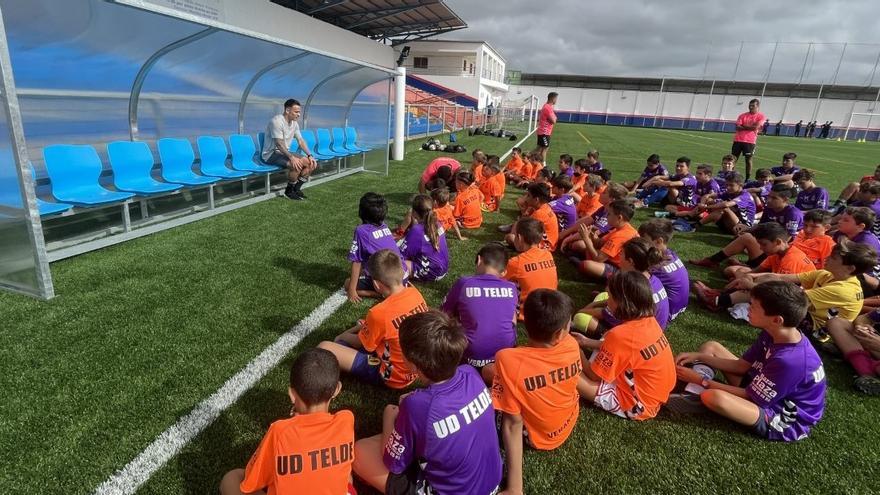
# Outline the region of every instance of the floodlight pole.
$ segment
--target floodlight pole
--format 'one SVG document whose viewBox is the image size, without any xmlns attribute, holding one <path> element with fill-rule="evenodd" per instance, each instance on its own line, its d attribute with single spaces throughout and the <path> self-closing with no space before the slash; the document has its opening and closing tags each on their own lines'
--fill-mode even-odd
<svg viewBox="0 0 880 495">
<path fill-rule="evenodd" d="M 392 152 L 392 159 L 396 161 L 400 161 L 404 159 L 404 147 L 405 141 L 404 134 L 405 112 L 406 71 L 405 67 L 401 66 L 397 68 L 397 75 L 394 80 L 395 84 L 394 107 L 394 136 Z"/>
<path fill-rule="evenodd" d="M 779 44 L 778 40 L 774 45 L 774 48 L 772 54 L 770 63 L 764 81 L 761 93 L 761 99 L 764 99 L 765 92 L 772 70 L 775 60 L 775 58 Z"/>
</svg>

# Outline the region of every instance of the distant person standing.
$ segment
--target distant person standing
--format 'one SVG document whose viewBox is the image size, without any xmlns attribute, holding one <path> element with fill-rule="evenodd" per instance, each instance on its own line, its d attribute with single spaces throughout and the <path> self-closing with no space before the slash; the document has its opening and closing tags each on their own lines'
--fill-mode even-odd
<svg viewBox="0 0 880 495">
<path fill-rule="evenodd" d="M 742 154 L 745 158 L 745 177 L 751 177 L 752 161 L 756 145 L 758 129 L 766 119 L 765 115 L 759 111 L 760 103 L 759 99 L 752 99 L 749 103 L 749 111 L 741 114 L 737 118 L 733 143 L 731 150 L 731 154 L 738 159 Z"/>
<path fill-rule="evenodd" d="M 781 118 L 780 121 L 777 122 L 775 128 L 775 136 L 779 136 L 783 125 L 783 121 Z"/>
<path fill-rule="evenodd" d="M 806 137 L 812 138 L 814 137 L 817 121 L 813 121 L 808 124 L 808 125 Z"/>
<path fill-rule="evenodd" d="M 803 120 L 799 120 L 794 129 L 794 137 L 798 137 L 800 133 L 801 128 L 803 123 Z"/>
<path fill-rule="evenodd" d="M 261 152 L 261 157 L 265 163 L 286 169 L 288 174 L 288 183 L 284 194 L 288 198 L 294 200 L 302 200 L 306 198 L 301 189 L 307 178 L 317 167 L 317 163 L 302 136 L 297 121 L 301 113 L 301 103 L 294 99 L 288 99 L 284 104 L 283 113 L 274 116 L 268 123 Z M 305 153 L 305 157 L 295 155 L 289 151 L 293 138 L 297 139 L 300 151 Z"/>
<path fill-rule="evenodd" d="M 763 135 L 767 135 L 770 124 L 769 118 L 764 122 L 762 132 Z"/>
<path fill-rule="evenodd" d="M 548 95 L 547 101 L 543 106 L 540 112 L 537 127 L 537 151 L 541 154 L 543 162 L 546 164 L 546 156 L 550 143 L 550 139 L 554 125 L 557 121 L 557 117 L 554 108 L 559 94 L 551 91 Z"/>
</svg>

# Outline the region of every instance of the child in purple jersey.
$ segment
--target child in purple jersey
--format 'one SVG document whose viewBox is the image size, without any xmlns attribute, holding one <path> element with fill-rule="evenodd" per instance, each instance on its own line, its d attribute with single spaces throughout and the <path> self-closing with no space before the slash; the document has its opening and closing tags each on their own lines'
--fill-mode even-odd
<svg viewBox="0 0 880 495">
<path fill-rule="evenodd" d="M 417 195 L 413 200 L 411 206 L 412 222 L 404 237 L 399 244 L 401 255 L 413 280 L 430 282 L 442 279 L 448 271 L 449 265 L 449 254 L 443 227 L 441 226 L 433 209 L 433 202 L 430 196 L 424 195 Z"/>
<path fill-rule="evenodd" d="M 755 215 L 755 204 L 750 194 L 743 189 L 743 177 L 738 173 L 734 173 L 728 179 L 726 185 L 726 192 L 722 194 L 710 204 L 701 204 L 696 211 L 701 212 L 709 213 L 700 219 L 701 224 L 717 223 L 722 230 L 729 233 L 738 234 L 748 229 L 754 223 Z"/>
<path fill-rule="evenodd" d="M 790 187 L 794 187 L 795 183 L 793 179 L 795 173 L 801 170 L 795 163 L 797 157 L 797 153 L 790 152 L 784 154 L 782 160 L 782 164 L 783 165 L 771 168 L 771 172 L 774 177 L 774 183 L 784 185 Z"/>
<path fill-rule="evenodd" d="M 577 213 L 576 208 L 577 202 L 573 196 L 567 192 L 572 189 L 572 183 L 570 178 L 565 175 L 557 175 L 551 179 L 551 194 L 554 198 L 547 203 L 556 216 L 559 224 L 559 232 L 563 231 L 577 222 Z"/>
<path fill-rule="evenodd" d="M 484 382 L 471 366 L 459 365 L 468 342 L 457 323 L 442 312 L 432 310 L 408 317 L 400 325 L 400 344 L 405 358 L 417 371 L 426 388 L 418 389 L 401 397 L 399 406 L 387 405 L 384 412 L 382 434 L 356 441 L 353 469 L 360 478 L 381 492 L 393 494 L 448 494 L 489 495 L 497 492 L 502 476 L 502 466 L 491 395 Z"/>
<path fill-rule="evenodd" d="M 737 159 L 733 155 L 727 154 L 722 157 L 721 162 L 721 168 L 715 178 L 716 183 L 718 184 L 721 192 L 725 192 L 727 178 L 734 173 Z"/>
<path fill-rule="evenodd" d="M 793 239 L 803 227 L 803 211 L 788 203 L 793 193 L 792 189 L 786 186 L 777 184 L 773 186 L 771 191 L 767 198 L 766 205 L 759 223 L 775 222 L 783 226 L 788 232 Z"/>
<path fill-rule="evenodd" d="M 801 191 L 796 195 L 795 207 L 804 212 L 814 209 L 827 210 L 829 205 L 829 195 L 827 189 L 817 186 L 814 181 L 816 175 L 814 171 L 807 169 L 803 169 L 794 174 L 794 180 L 798 185 Z"/>
<path fill-rule="evenodd" d="M 650 205 L 660 203 L 665 199 L 668 193 L 668 187 L 663 185 L 669 178 L 668 170 L 659 161 L 659 156 L 655 154 L 650 156 L 647 161 L 648 165 L 643 172 L 636 187 L 637 208 Z M 653 163 L 656 159 L 657 163 Z"/>
<path fill-rule="evenodd" d="M 676 204 L 667 205 L 666 210 L 674 216 L 696 218 L 699 214 L 699 205 L 705 207 L 721 193 L 721 189 L 719 185 L 712 176 L 712 167 L 707 164 L 702 164 L 697 166 L 695 177 L 696 184 L 694 188 L 693 199 L 690 205 Z"/>
<path fill-rule="evenodd" d="M 775 281 L 759 284 L 752 289 L 749 317 L 750 324 L 763 330 L 753 345 L 739 359 L 719 343 L 710 341 L 703 344 L 698 352 L 682 353 L 676 357 L 678 379 L 701 386 L 704 390 L 700 394 L 701 402 L 712 411 L 737 423 L 750 427 L 757 436 L 770 440 L 793 441 L 805 438 L 822 417 L 825 404 L 826 381 L 822 362 L 809 340 L 796 327 L 807 314 L 808 301 L 803 291 L 793 283 Z M 708 379 L 686 366 L 699 361 L 723 373 L 726 383 Z"/>
<path fill-rule="evenodd" d="M 849 206 L 866 207 L 873 211 L 876 218 L 880 218 L 880 182 L 869 181 L 861 184 L 856 195 L 856 199 L 851 202 Z M 871 230 L 875 236 L 880 236 L 880 222 L 876 222 Z"/>
<path fill-rule="evenodd" d="M 559 158 L 558 164 L 559 170 L 559 175 L 564 175 L 570 178 L 574 175 L 573 162 L 573 157 L 569 154 L 562 154 Z"/>
<path fill-rule="evenodd" d="M 752 196 L 755 202 L 757 212 L 762 212 L 765 206 L 767 197 L 774 184 L 773 180 L 773 176 L 769 169 L 761 168 L 756 171 L 755 180 L 747 181 L 744 187 Z"/>
<path fill-rule="evenodd" d="M 858 391 L 867 395 L 880 395 L 880 309 L 876 309 L 868 313 L 857 317 L 854 322 L 841 318 L 835 318 L 828 321 L 827 329 L 836 349 L 854 369 L 857 375 L 854 382 L 854 386 Z"/>
<path fill-rule="evenodd" d="M 467 363 L 479 369 L 486 365 L 494 362 L 496 352 L 502 349 L 514 347 L 516 343 L 516 312 L 519 299 L 519 294 L 515 284 L 500 277 L 507 265 L 507 251 L 502 245 L 495 243 L 484 245 L 477 254 L 476 263 L 476 275 L 461 277 L 455 282 L 442 303 L 441 309 L 459 320 L 463 327 L 469 344 L 464 356 Z"/>
<path fill-rule="evenodd" d="M 668 189 L 666 200 L 671 205 L 676 205 L 688 207 L 692 207 L 695 203 L 697 182 L 695 176 L 690 173 L 689 168 L 691 161 L 689 157 L 681 157 L 676 160 L 676 174 L 672 176 L 667 180 L 663 179 L 659 179 L 654 182 L 657 185 Z"/>
<path fill-rule="evenodd" d="M 581 218 L 572 226 L 560 232 L 560 249 L 567 254 L 584 253 L 586 249 L 585 243 L 581 238 L 579 232 L 580 225 L 585 224 L 589 226 L 595 226 L 601 235 L 607 234 L 611 230 L 608 223 L 606 206 L 615 200 L 626 198 L 628 194 L 626 189 L 623 185 L 609 182 L 599 196 L 599 201 L 603 206 L 592 214 Z"/>
<path fill-rule="evenodd" d="M 646 166 L 643 172 L 637 180 L 624 182 L 621 184 L 628 189 L 630 193 L 635 193 L 637 189 L 641 189 L 646 182 L 654 177 L 661 176 L 669 176 L 668 171 L 665 166 L 664 167 L 660 161 L 660 156 L 656 154 L 651 154 L 646 160 Z"/>
<path fill-rule="evenodd" d="M 367 269 L 366 264 L 372 254 L 383 249 L 389 249 L 400 256 L 400 251 L 391 231 L 384 222 L 388 207 L 384 196 L 371 192 L 367 192 L 360 198 L 359 207 L 359 216 L 362 222 L 355 230 L 348 258 L 351 263 L 351 273 L 344 283 L 349 301 L 354 302 L 360 302 L 362 297 L 379 298 L 379 294 L 375 291 Z M 404 275 L 404 283 L 408 273 L 405 268 Z"/>
<path fill-rule="evenodd" d="M 588 167 L 587 168 L 588 173 L 596 173 L 600 170 L 603 170 L 604 166 L 602 162 L 599 159 L 599 150 L 593 149 L 587 152 L 586 158 Z"/>
<path fill-rule="evenodd" d="M 869 246 L 880 256 L 880 241 L 871 231 L 873 225 L 876 221 L 876 217 L 870 209 L 863 207 L 848 207 L 839 218 L 837 226 L 837 232 L 832 236 L 836 242 L 843 237 L 857 243 Z M 878 257 L 878 262 L 870 271 L 858 276 L 865 298 L 880 295 L 880 257 Z"/>
<path fill-rule="evenodd" d="M 635 271 L 640 272 L 649 280 L 655 307 L 655 318 L 661 329 L 665 329 L 670 319 L 670 309 L 668 295 L 662 282 L 651 273 L 651 269 L 665 261 L 663 254 L 651 241 L 645 238 L 637 237 L 627 241 L 623 246 L 620 267 L 620 271 Z M 586 315 L 586 325 L 583 330 L 593 339 L 591 348 L 598 349 L 600 344 L 597 339 L 608 330 L 620 324 L 620 320 L 609 310 L 607 297 L 598 297 L 591 303 L 578 312 Z"/>
<path fill-rule="evenodd" d="M 664 260 L 649 269 L 650 273 L 662 283 L 669 301 L 669 320 L 672 321 L 686 310 L 689 301 L 690 289 L 689 274 L 684 264 L 674 251 L 668 248 L 668 244 L 672 240 L 674 229 L 671 221 L 664 219 L 655 218 L 642 223 L 638 229 L 639 235 L 651 241 L 660 253 L 664 253 Z"/>
</svg>

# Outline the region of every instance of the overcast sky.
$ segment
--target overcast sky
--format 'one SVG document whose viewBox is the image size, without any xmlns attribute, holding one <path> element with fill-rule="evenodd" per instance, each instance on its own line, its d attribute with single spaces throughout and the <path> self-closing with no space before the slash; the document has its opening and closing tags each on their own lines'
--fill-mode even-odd
<svg viewBox="0 0 880 495">
<path fill-rule="evenodd" d="M 880 51 L 880 0 L 801 0 L 797 1 L 747 0 L 726 1 L 706 0 L 543 0 L 506 0 L 502 1 L 444 0 L 469 25 L 467 29 L 448 34 L 442 38 L 488 41 L 507 61 L 507 68 L 526 72 L 626 76 L 702 76 L 708 51 L 710 55 L 706 74 L 721 79 L 733 78 L 741 40 L 745 40 L 736 80 L 764 80 L 776 41 L 793 42 L 779 44 L 770 78 L 774 81 L 799 81 L 803 69 L 803 82 L 831 83 L 844 43 L 848 41 L 837 84 L 868 84 Z M 835 45 L 814 45 L 808 58 L 807 42 L 819 43 L 842 42 Z M 874 84 L 880 84 L 879 68 L 874 78 Z"/>
</svg>

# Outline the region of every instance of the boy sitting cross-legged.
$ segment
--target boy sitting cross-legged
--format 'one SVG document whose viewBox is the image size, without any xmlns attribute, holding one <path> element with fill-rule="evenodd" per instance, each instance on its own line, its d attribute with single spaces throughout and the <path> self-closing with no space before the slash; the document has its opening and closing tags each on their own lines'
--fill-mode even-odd
<svg viewBox="0 0 880 495">
<path fill-rule="evenodd" d="M 464 328 L 469 344 L 465 354 L 466 361 L 478 369 L 495 361 L 496 351 L 515 346 L 516 340 L 516 313 L 519 300 L 518 290 L 515 284 L 502 278 L 507 266 L 507 251 L 501 244 L 491 243 L 483 246 L 478 253 L 476 259 L 476 275 L 462 277 L 457 280 L 447 294 L 441 306 L 442 310 L 459 320 Z"/>
<path fill-rule="evenodd" d="M 654 202 L 661 203 L 665 200 L 667 204 L 685 206 L 693 206 L 697 181 L 693 174 L 691 174 L 689 168 L 691 161 L 688 157 L 683 156 L 676 159 L 675 174 L 669 177 L 657 177 L 645 183 L 644 188 L 656 187 L 658 191 L 665 191 L 665 194 L 658 192 L 649 196 L 641 203 L 637 203 L 637 206 L 647 206 Z M 651 198 L 655 198 L 652 202 Z"/>
<path fill-rule="evenodd" d="M 743 189 L 743 177 L 736 172 L 728 176 L 725 192 L 717 196 L 711 195 L 705 204 L 699 205 L 697 212 L 705 212 L 709 214 L 699 220 L 701 224 L 717 223 L 722 230 L 729 233 L 738 234 L 751 227 L 755 219 L 755 203 L 751 195 Z"/>
<path fill-rule="evenodd" d="M 362 222 L 355 230 L 348 258 L 351 263 L 351 273 L 344 283 L 348 298 L 352 302 L 360 302 L 363 297 L 375 298 L 379 297 L 374 288 L 368 266 L 364 266 L 372 255 L 379 250 L 388 249 L 400 255 L 400 250 L 389 227 L 385 223 L 385 219 L 388 209 L 387 200 L 380 194 L 368 192 L 359 199 L 359 216 Z M 403 279 L 406 280 L 408 274 L 404 273 Z"/>
<path fill-rule="evenodd" d="M 578 258 L 572 258 L 581 273 L 593 278 L 609 278 L 620 266 L 623 244 L 630 239 L 639 235 L 629 222 L 635 213 L 632 204 L 626 200 L 615 200 L 608 205 L 608 224 L 612 229 L 602 236 L 596 227 L 581 224 L 579 233 L 586 247 L 587 259 L 582 261 Z"/>
<path fill-rule="evenodd" d="M 822 362 L 807 338 L 797 327 L 807 313 L 808 300 L 804 292 L 791 282 L 773 281 L 756 285 L 751 291 L 750 324 L 762 330 L 754 344 L 739 358 L 719 343 L 710 341 L 703 344 L 699 351 L 679 354 L 676 359 L 678 377 L 683 381 L 700 385 L 705 390 L 700 393 L 701 402 L 712 411 L 739 424 L 749 427 L 758 437 L 771 440 L 794 441 L 807 437 L 811 429 L 822 418 L 825 402 L 826 381 Z M 684 365 L 700 362 L 722 372 L 726 383 L 706 378 Z"/>
<path fill-rule="evenodd" d="M 393 389 L 402 389 L 412 384 L 417 376 L 404 359 L 400 349 L 398 332 L 401 321 L 410 315 L 427 311 L 428 307 L 420 292 L 413 286 L 405 287 L 402 282 L 403 270 L 400 266 L 400 258 L 391 250 L 381 250 L 372 255 L 368 263 L 373 279 L 372 284 L 384 299 L 368 310 L 365 320 L 339 335 L 334 342 L 325 341 L 320 343 L 319 347 L 330 351 L 338 358 L 341 370 L 354 374 L 358 379 L 374 385 L 384 385 Z"/>
<path fill-rule="evenodd" d="M 399 406 L 389 405 L 384 409 L 382 433 L 358 441 L 355 445 L 354 471 L 358 476 L 380 492 L 391 494 L 460 494 L 489 495 L 497 493 L 502 476 L 502 464 L 491 396 L 480 376 L 472 367 L 460 364 L 467 340 L 456 322 L 440 311 L 433 310 L 405 318 L 400 328 L 400 344 L 406 360 L 428 387 L 401 396 Z"/>
<path fill-rule="evenodd" d="M 328 406 L 341 390 L 338 361 L 331 353 L 321 349 L 312 349 L 302 352 L 291 365 L 288 395 L 292 403 L 291 417 L 273 422 L 244 470 L 236 469 L 226 474 L 220 484 L 221 495 L 302 493 L 336 495 L 355 493 L 351 485 L 351 473 L 354 450 L 354 415 L 346 409 L 332 414 Z M 312 452 L 329 452 L 327 456 L 313 456 Z"/>
<path fill-rule="evenodd" d="M 569 296 L 554 290 L 542 289 L 531 292 L 525 302 L 523 310 L 528 341 L 524 346 L 499 351 L 496 356 L 496 363 L 483 368 L 483 377 L 492 383 L 492 397 L 495 408 L 502 414 L 501 433 L 506 453 L 508 472 L 507 494 L 523 494 L 523 449 L 524 443 L 538 450 L 552 450 L 563 444 L 570 435 L 578 419 L 579 409 L 577 386 L 582 364 L 578 345 L 568 332 L 573 309 Z"/>
<path fill-rule="evenodd" d="M 700 205 L 706 206 L 708 200 L 717 196 L 721 191 L 720 186 L 712 176 L 712 169 L 710 165 L 705 164 L 697 165 L 697 169 L 695 177 L 696 183 L 693 193 L 689 201 L 685 202 L 680 200 L 675 204 L 666 205 L 666 210 L 677 217 L 696 217 L 699 213 L 697 206 Z"/>
</svg>

